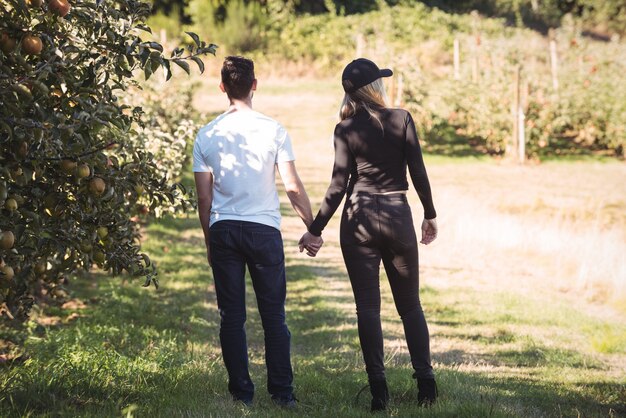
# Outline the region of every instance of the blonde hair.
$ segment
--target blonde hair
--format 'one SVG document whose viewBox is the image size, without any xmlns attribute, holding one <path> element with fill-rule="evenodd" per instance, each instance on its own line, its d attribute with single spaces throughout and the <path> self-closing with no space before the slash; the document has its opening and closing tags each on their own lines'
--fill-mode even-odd
<svg viewBox="0 0 626 418">
<path fill-rule="evenodd" d="M 371 117 L 375 119 L 383 128 L 380 118 L 375 108 L 377 107 L 382 108 L 386 107 L 387 98 L 382 77 L 373 82 L 360 88 L 353 92 L 345 94 L 339 112 L 340 119 L 343 120 L 353 116 L 361 108 L 365 109 Z"/>
</svg>

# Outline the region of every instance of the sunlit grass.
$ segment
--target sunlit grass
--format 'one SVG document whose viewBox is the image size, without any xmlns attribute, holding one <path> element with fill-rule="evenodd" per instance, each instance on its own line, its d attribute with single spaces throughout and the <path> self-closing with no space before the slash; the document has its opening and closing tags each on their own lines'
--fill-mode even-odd
<svg viewBox="0 0 626 418">
<path fill-rule="evenodd" d="M 159 291 L 98 276 L 97 287 L 86 281 L 76 283 L 75 296 L 86 302 L 87 308 L 75 310 L 83 315 L 66 326 L 31 326 L 23 347 L 31 358 L 24 363 L 6 368 L 2 381 L 1 405 L 11 415 L 54 412 L 64 415 L 112 416 L 131 408 L 136 415 L 179 416 L 202 416 L 207 413 L 222 416 L 332 416 L 362 416 L 367 411 L 368 394 L 357 395 L 366 382 L 358 341 L 350 288 L 342 269 L 328 270 L 327 277 L 316 276 L 296 258 L 290 257 L 288 315 L 293 338 L 293 357 L 297 394 L 302 402 L 296 412 L 277 410 L 265 394 L 262 334 L 253 296 L 249 291 L 249 332 L 252 372 L 257 385 L 257 405 L 247 411 L 228 400 L 218 341 L 218 315 L 204 258 L 200 254 L 163 277 Z M 383 312 L 389 382 L 392 392 L 391 415 L 490 416 L 569 415 L 579 412 L 587 416 L 608 415 L 610 410 L 623 411 L 624 376 L 615 375 L 611 363 L 624 358 L 624 347 L 618 343 L 625 332 L 625 325 L 590 317 L 565 303 L 552 303 L 506 291 L 487 293 L 460 285 L 448 288 L 424 287 L 421 297 L 431 325 L 434 364 L 439 375 L 441 402 L 429 411 L 417 409 L 408 355 L 386 280 L 383 274 Z M 183 219 L 149 227 L 147 247 L 164 244 L 157 236 L 167 230 L 194 228 L 193 223 Z M 173 251 L 155 257 L 160 264 L 174 265 L 179 256 Z M 193 242 L 181 242 L 180 252 L 198 252 Z M 74 310 L 56 308 L 59 317 L 68 317 Z"/>
</svg>

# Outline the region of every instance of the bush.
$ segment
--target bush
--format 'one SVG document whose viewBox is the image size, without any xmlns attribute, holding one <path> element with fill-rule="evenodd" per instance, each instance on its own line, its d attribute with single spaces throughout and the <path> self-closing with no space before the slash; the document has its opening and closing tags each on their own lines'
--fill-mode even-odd
<svg viewBox="0 0 626 418">
<path fill-rule="evenodd" d="M 324 15 L 306 16 L 290 20 L 280 28 L 277 41 L 270 43 L 266 51 L 272 58 L 277 57 L 308 62 L 314 67 L 325 73 L 333 73 L 341 70 L 345 64 L 355 57 L 357 36 L 363 37 L 365 48 L 362 53 L 371 58 L 382 60 L 390 64 L 398 60 L 398 54 L 405 56 L 404 60 L 418 60 L 422 48 L 435 42 L 439 44 L 437 54 L 449 56 L 455 33 L 462 32 L 468 33 L 472 32 L 473 18 L 469 16 L 453 15 L 429 8 L 419 3 L 413 6 L 386 7 L 360 15 L 338 16 Z M 514 29 L 504 27 L 502 21 L 493 19 L 481 20 L 481 27 L 486 35 L 509 35 Z"/>
<path fill-rule="evenodd" d="M 522 65 L 522 92 L 524 96 L 524 82 L 529 86 L 524 101 L 527 150 L 529 156 L 559 155 L 598 152 L 623 158 L 626 144 L 626 107 L 619 79 L 626 69 L 624 52 L 621 43 L 605 44 L 586 41 L 566 31 L 558 31 L 559 54 L 558 91 L 554 91 L 550 74 L 550 64 L 545 55 L 548 49 L 546 40 L 530 32 L 523 37 L 527 44 L 520 42 L 521 36 L 484 41 L 478 82 L 472 82 L 469 59 L 465 58 L 460 80 L 453 80 L 450 70 L 438 74 L 417 71 L 414 66 L 405 65 L 402 69 L 406 77 L 405 99 L 409 107 L 418 117 L 426 143 L 439 143 L 441 132 L 453 132 L 484 152 L 502 155 L 512 137 L 513 117 L 511 111 L 513 99 L 513 82 L 516 65 Z M 473 40 L 461 37 L 464 52 Z"/>
<path fill-rule="evenodd" d="M 143 148 L 152 154 L 157 167 L 159 179 L 165 179 L 170 183 L 178 181 L 182 176 L 185 168 L 190 159 L 189 146 L 192 142 L 199 127 L 196 122 L 200 117 L 193 107 L 193 94 L 197 84 L 193 82 L 171 82 L 165 86 L 160 82 L 151 81 L 141 84 L 141 89 L 130 89 L 125 99 L 130 103 L 142 106 L 141 125 L 136 127 L 136 133 L 131 138 L 137 148 Z M 162 211 L 163 207 L 156 207 L 157 215 Z"/>
<path fill-rule="evenodd" d="M 0 100 L 3 104 L 0 110 L 0 202 L 2 206 L 0 220 L 0 301 L 2 312 L 13 317 L 25 318 L 36 296 L 63 296 L 66 276 L 80 268 L 89 270 L 93 264 L 113 273 L 127 272 L 134 276 L 145 276 L 147 285 L 156 282 L 156 269 L 147 255 L 140 252 L 136 217 L 142 214 L 144 205 L 155 210 L 182 207 L 187 201 L 179 186 L 163 175 L 154 156 L 136 137 L 143 113 L 141 108 L 129 105 L 120 94 L 131 86 L 134 70 L 141 71 L 147 78 L 161 68 L 169 79 L 171 65 L 176 64 L 189 73 L 189 59 L 204 67 L 197 55 L 215 52 L 215 45 L 205 46 L 197 37 L 187 56 L 178 48 L 170 58 L 165 58 L 158 43 L 142 40 L 140 33 L 150 30 L 144 23 L 150 12 L 150 6 L 140 1 L 126 0 L 99 2 L 77 1 L 71 5 L 61 0 L 39 6 L 34 0 L 27 8 L 22 0 L 6 0 L 0 6 L 4 17 L 0 24 Z"/>
<path fill-rule="evenodd" d="M 210 36 L 218 41 L 228 53 L 247 53 L 263 48 L 266 40 L 266 33 L 270 20 L 263 7 L 257 2 L 246 2 L 242 0 L 233 0 L 226 2 L 208 2 L 204 0 L 191 0 L 187 8 L 187 13 L 192 17 L 192 29 L 205 36 Z"/>
<path fill-rule="evenodd" d="M 180 39 L 183 35 L 183 30 L 179 20 L 180 12 L 179 8 L 177 6 L 173 6 L 171 10 L 167 13 L 160 11 L 152 15 L 147 19 L 146 24 L 156 32 L 164 30 L 168 38 L 173 40 Z"/>
<path fill-rule="evenodd" d="M 535 1 L 521 0 L 423 0 L 424 4 L 454 13 L 467 13 L 473 10 L 477 10 L 482 14 L 489 16 L 502 17 L 519 26 L 527 25 L 544 31 L 550 27 L 555 28 L 561 26 L 562 20 L 567 15 L 575 18 L 587 29 L 599 29 L 606 34 L 607 31 L 622 34 L 626 33 L 626 4 L 621 0 L 539 0 Z"/>
</svg>

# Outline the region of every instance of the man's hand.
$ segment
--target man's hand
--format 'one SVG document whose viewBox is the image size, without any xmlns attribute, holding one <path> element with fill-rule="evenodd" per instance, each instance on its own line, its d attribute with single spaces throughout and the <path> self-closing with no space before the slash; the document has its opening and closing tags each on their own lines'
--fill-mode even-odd
<svg viewBox="0 0 626 418">
<path fill-rule="evenodd" d="M 209 264 L 210 267 L 212 267 L 211 254 L 210 249 L 210 245 L 208 244 L 206 245 L 207 253 L 207 260 Z"/>
<path fill-rule="evenodd" d="M 437 238 L 438 228 L 435 218 L 428 220 L 424 219 L 421 226 L 422 234 L 422 238 L 420 243 L 427 245 L 433 242 Z"/>
<path fill-rule="evenodd" d="M 321 236 L 318 237 L 313 235 L 309 232 L 306 232 L 302 237 L 298 243 L 300 252 L 303 252 L 306 248 L 307 254 L 311 257 L 315 257 L 317 253 L 322 246 L 324 241 Z"/>
</svg>

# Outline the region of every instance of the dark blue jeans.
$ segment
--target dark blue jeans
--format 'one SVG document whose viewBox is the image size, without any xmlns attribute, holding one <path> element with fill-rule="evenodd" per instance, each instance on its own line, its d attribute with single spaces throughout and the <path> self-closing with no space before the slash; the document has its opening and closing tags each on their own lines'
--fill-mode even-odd
<svg viewBox="0 0 626 418">
<path fill-rule="evenodd" d="M 252 222 L 225 220 L 214 223 L 210 229 L 210 242 L 212 266 L 218 305 L 221 317 L 220 332 L 220 339 L 223 357 L 229 378 L 228 389 L 236 400 L 251 401 L 254 394 L 254 385 L 248 372 L 248 357 L 245 327 L 246 315 L 245 290 L 245 277 L 246 265 L 249 270 L 256 296 L 265 336 L 265 357 L 267 369 L 267 389 L 274 399 L 289 400 L 293 395 L 293 376 L 290 358 L 290 334 L 285 319 L 286 280 L 282 237 L 280 231 L 272 227 Z"/>
</svg>

